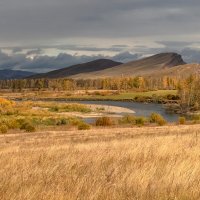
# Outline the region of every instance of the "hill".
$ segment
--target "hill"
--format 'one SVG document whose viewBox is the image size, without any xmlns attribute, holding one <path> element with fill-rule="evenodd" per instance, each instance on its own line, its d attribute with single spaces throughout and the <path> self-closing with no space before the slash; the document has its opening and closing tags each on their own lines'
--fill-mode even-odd
<svg viewBox="0 0 200 200">
<path fill-rule="evenodd" d="M 51 71 L 47 73 L 39 74 L 29 77 L 32 78 L 58 78 L 71 77 L 76 76 L 80 74 L 90 74 L 95 73 L 99 71 L 114 67 L 115 66 L 120 65 L 123 63 L 113 61 L 108 59 L 101 59 L 93 61 L 87 63 L 79 64 L 68 67 L 62 69 Z M 91 78 L 90 75 L 89 78 Z"/>
<path fill-rule="evenodd" d="M 152 75 L 156 73 L 164 72 L 167 69 L 173 68 L 173 67 L 181 65 L 184 65 L 185 63 L 182 58 L 181 55 L 174 53 L 163 53 L 145 58 L 135 61 L 130 62 L 107 69 L 106 69 L 88 74 L 77 74 L 71 78 L 88 78 L 92 76 L 94 78 L 112 77 L 127 76 L 143 76 Z"/>
<path fill-rule="evenodd" d="M 200 74 L 200 64 L 194 63 L 191 64 L 179 65 L 172 68 L 165 69 L 165 70 L 152 74 L 149 75 L 153 76 L 176 76 L 183 77 L 183 78 L 193 74 Z"/>
<path fill-rule="evenodd" d="M 184 69 L 186 63 L 185 63 L 180 55 L 176 53 L 161 53 L 149 57 L 134 61 L 130 62 L 124 64 L 110 60 L 104 59 L 97 60 L 90 62 L 76 65 L 62 69 L 57 70 L 42 74 L 38 74 L 30 77 L 31 78 L 62 78 L 67 77 L 65 78 L 84 79 L 90 79 L 110 77 L 129 76 L 147 76 L 152 75 L 150 76 L 162 74 L 163 75 L 172 73 L 182 67 L 187 75 L 187 70 Z"/>
<path fill-rule="evenodd" d="M 5 69 L 4 70 L 0 70 L 0 80 L 14 79 L 18 79 L 25 78 L 29 76 L 33 75 L 36 73 L 25 71 L 15 70 L 11 70 Z"/>
</svg>

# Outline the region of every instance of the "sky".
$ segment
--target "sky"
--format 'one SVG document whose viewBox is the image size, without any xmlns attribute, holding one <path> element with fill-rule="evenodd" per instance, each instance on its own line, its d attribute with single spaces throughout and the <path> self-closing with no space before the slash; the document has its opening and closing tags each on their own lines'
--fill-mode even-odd
<svg viewBox="0 0 200 200">
<path fill-rule="evenodd" d="M 0 0 L 0 69 L 17 69 L 38 72 L 44 72 L 68 66 L 101 58 L 107 58 L 122 62 L 126 62 L 162 52 L 175 52 L 181 54 L 186 62 L 190 63 L 195 62 L 200 62 L 200 28 L 199 24 L 200 14 L 199 10 L 200 4 L 200 0 Z"/>
</svg>

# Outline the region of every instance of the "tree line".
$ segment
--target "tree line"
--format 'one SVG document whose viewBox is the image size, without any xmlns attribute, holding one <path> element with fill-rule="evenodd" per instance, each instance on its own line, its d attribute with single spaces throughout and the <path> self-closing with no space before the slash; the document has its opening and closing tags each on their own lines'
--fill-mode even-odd
<svg viewBox="0 0 200 200">
<path fill-rule="evenodd" d="M 144 91 L 162 89 L 177 89 L 179 85 L 180 80 L 175 77 L 162 77 L 158 78 L 146 77 L 122 77 L 118 78 L 113 78 L 91 79 L 86 80 L 82 79 L 77 80 L 71 79 L 31 79 L 9 80 L 0 80 L 0 89 L 8 89 L 13 91 L 34 90 L 40 91 L 41 90 L 63 91 L 86 90 L 94 89 L 97 90 L 127 90 Z"/>
</svg>

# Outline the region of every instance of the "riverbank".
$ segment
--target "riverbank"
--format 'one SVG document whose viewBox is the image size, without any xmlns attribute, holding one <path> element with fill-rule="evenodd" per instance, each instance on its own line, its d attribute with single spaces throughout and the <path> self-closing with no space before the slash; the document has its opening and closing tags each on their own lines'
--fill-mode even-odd
<svg viewBox="0 0 200 200">
<path fill-rule="evenodd" d="M 59 115 L 65 117 L 77 117 L 85 119 L 90 118 L 95 118 L 104 116 L 116 118 L 114 117 L 121 117 L 126 114 L 127 115 L 131 115 L 135 114 L 135 111 L 131 109 L 126 108 L 117 106 L 106 105 L 88 104 L 84 106 L 86 106 L 92 112 L 59 112 L 55 112 L 56 115 Z M 47 110 L 47 108 L 37 107 L 32 108 L 35 110 L 37 109 L 38 111 L 43 110 Z"/>
<path fill-rule="evenodd" d="M 163 104 L 170 103 L 177 103 L 178 99 L 176 90 L 159 90 L 155 91 L 139 92 L 120 92 L 120 93 L 116 91 L 102 91 L 98 90 L 100 91 L 78 91 L 74 92 L 52 91 L 53 92 L 48 91 L 32 92 L 29 91 L 21 93 L 1 93 L 1 97 L 10 99 L 11 100 L 20 101 L 24 100 L 28 101 L 92 101 L 114 101 L 135 102 L 157 103 Z"/>
</svg>

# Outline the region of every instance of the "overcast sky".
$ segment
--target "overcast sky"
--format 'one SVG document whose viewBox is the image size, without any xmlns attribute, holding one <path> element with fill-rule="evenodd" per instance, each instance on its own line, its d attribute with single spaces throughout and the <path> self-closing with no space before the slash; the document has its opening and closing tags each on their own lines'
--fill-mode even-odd
<svg viewBox="0 0 200 200">
<path fill-rule="evenodd" d="M 123 62 L 160 52 L 171 51 L 181 53 L 187 62 L 200 62 L 200 25 L 199 27 L 200 14 L 199 10 L 200 6 L 200 0 L 0 0 L 0 68 L 23 69 L 34 71 L 47 71 L 50 69 L 58 68 L 101 57 L 109 57 Z"/>
</svg>

